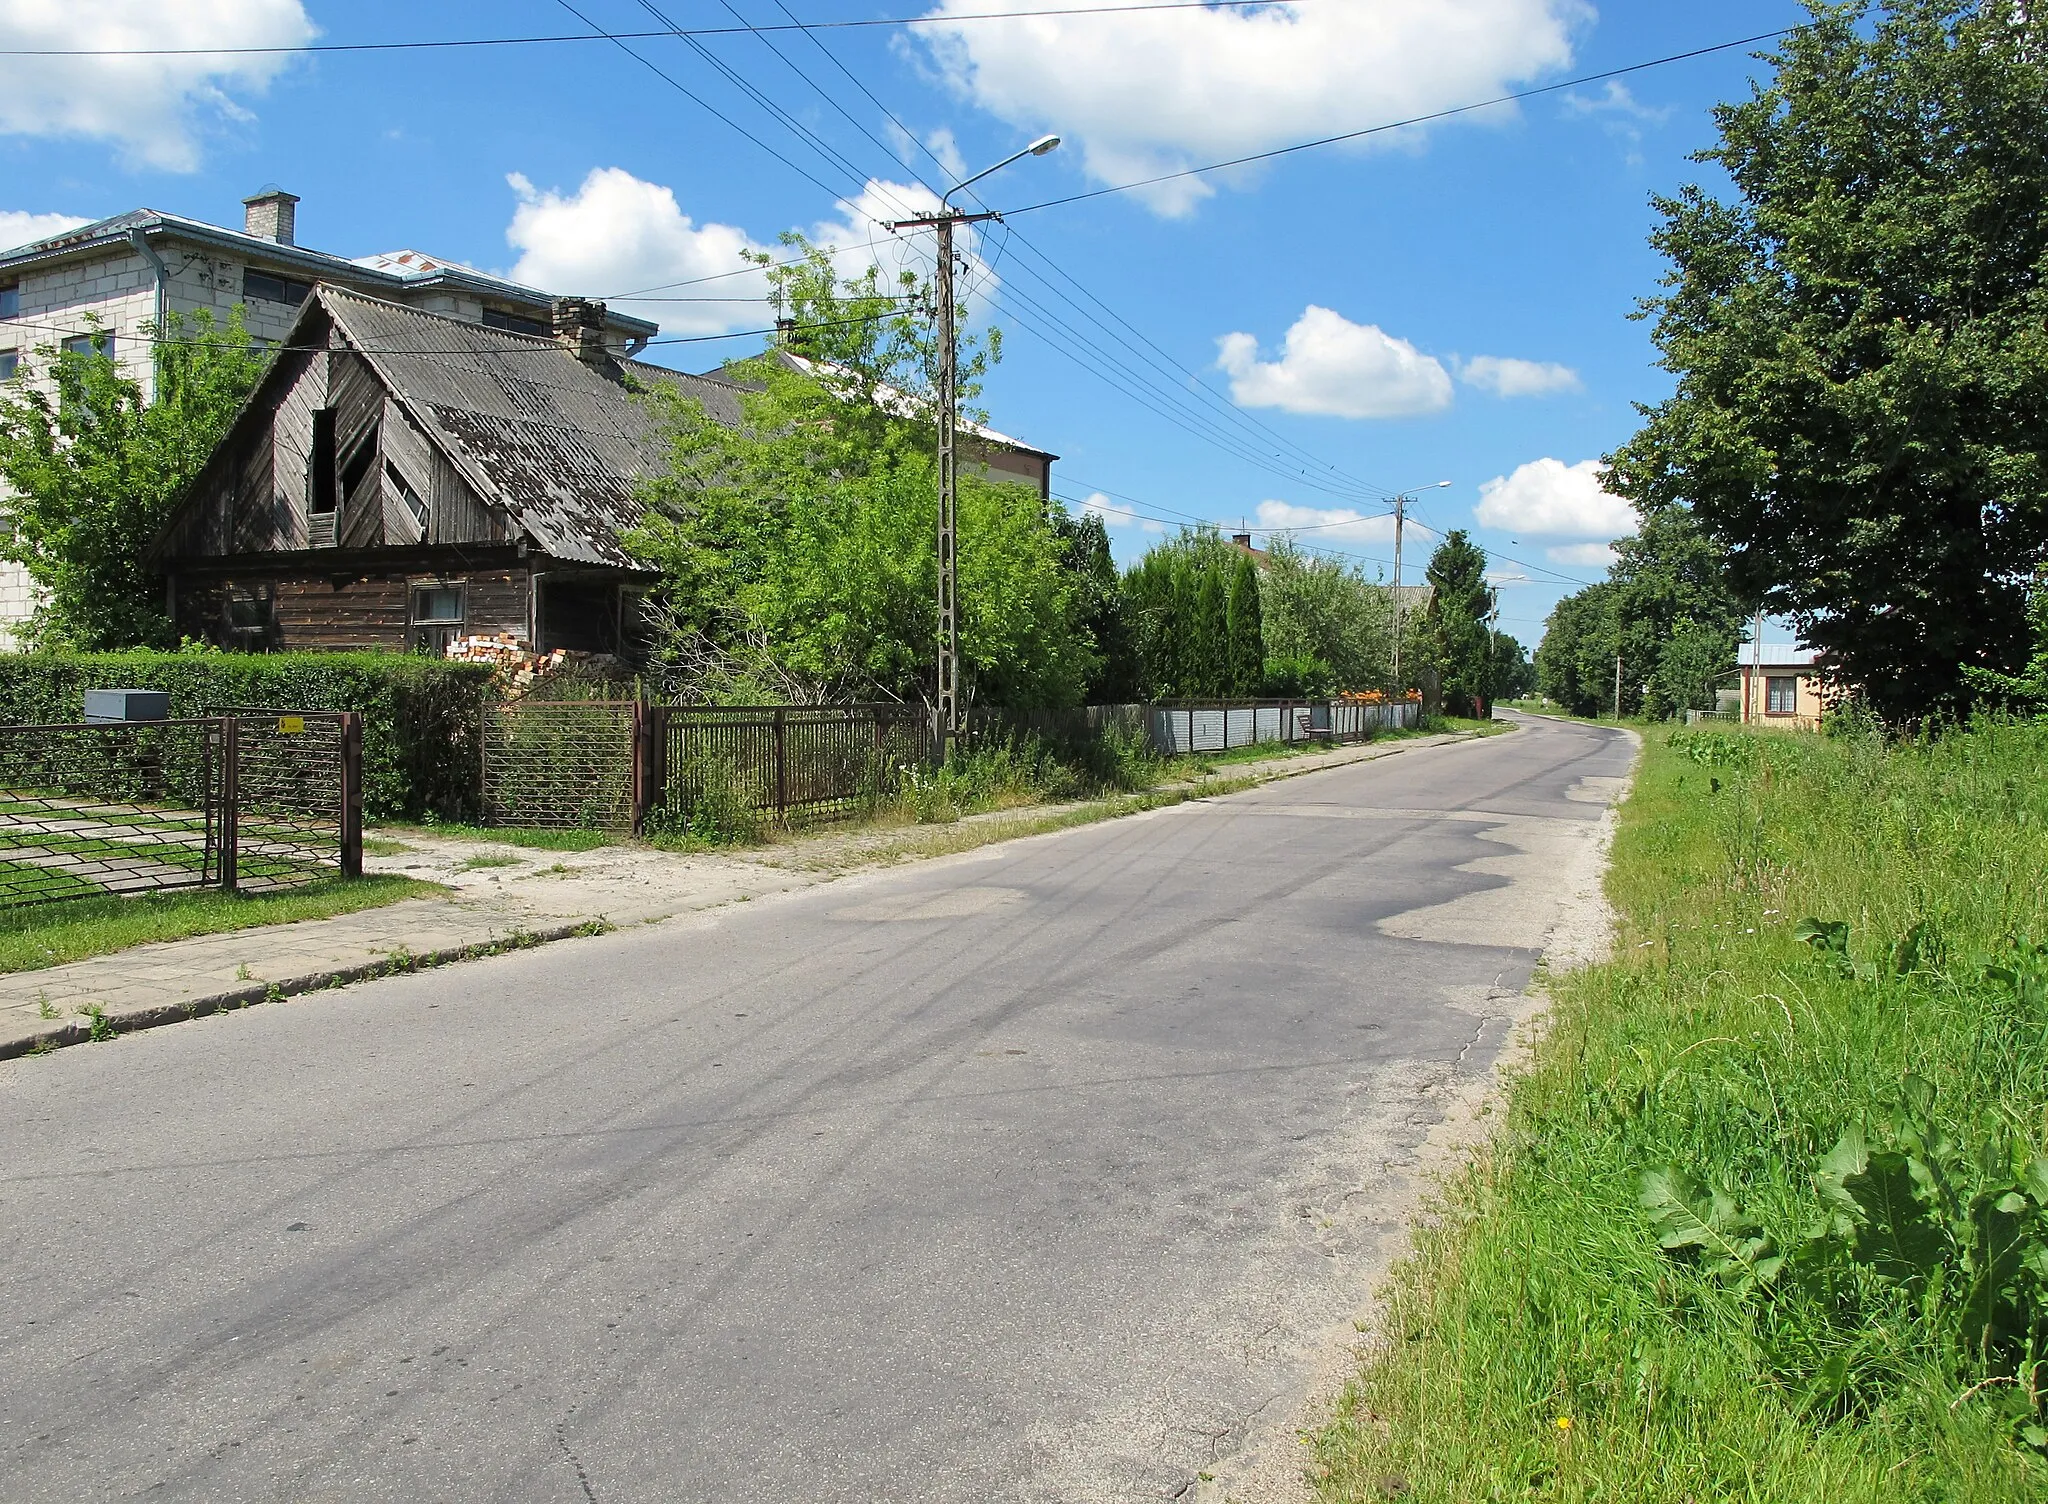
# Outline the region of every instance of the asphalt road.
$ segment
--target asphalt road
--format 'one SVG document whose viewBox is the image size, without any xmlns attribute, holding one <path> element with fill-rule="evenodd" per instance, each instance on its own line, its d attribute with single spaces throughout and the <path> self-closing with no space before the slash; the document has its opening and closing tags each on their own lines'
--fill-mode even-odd
<svg viewBox="0 0 2048 1504">
<path fill-rule="evenodd" d="M 1374 1200 L 1412 1161 L 1446 1082 L 1485 1069 L 1631 750 L 1618 732 L 1535 722 L 1512 734 L 1292 779 L 1253 791 L 646 927 L 0 1064 L 0 1493 L 9 1500 L 961 1501 L 1171 1498 L 1257 1426 L 1292 1413 L 1326 1328 L 1358 1305 L 1358 1261 L 1399 1230 Z"/>
</svg>

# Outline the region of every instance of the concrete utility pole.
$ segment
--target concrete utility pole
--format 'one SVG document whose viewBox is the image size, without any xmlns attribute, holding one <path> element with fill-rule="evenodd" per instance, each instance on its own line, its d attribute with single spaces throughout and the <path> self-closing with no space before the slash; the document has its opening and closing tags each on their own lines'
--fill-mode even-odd
<svg viewBox="0 0 2048 1504">
<path fill-rule="evenodd" d="M 1615 718 L 1619 721 L 1622 715 L 1621 703 L 1622 685 L 1622 656 L 1618 652 L 1616 656 L 1614 691 L 1614 704 Z"/>
<path fill-rule="evenodd" d="M 1392 654 L 1393 688 L 1397 694 L 1404 690 L 1400 667 L 1401 648 L 1405 625 L 1405 606 L 1400 590 L 1402 573 L 1405 509 L 1416 500 L 1421 490 L 1447 488 L 1452 484 L 1446 479 L 1431 486 L 1397 494 L 1391 498 L 1395 523 L 1393 578 L 1395 613 Z"/>
<path fill-rule="evenodd" d="M 931 228 L 936 234 L 935 318 L 939 340 L 938 405 L 938 676 L 933 745 L 935 760 L 941 764 L 964 729 L 959 693 L 956 502 L 958 389 L 954 233 L 956 226 L 1000 218 L 994 211 L 970 213 L 953 210 L 950 200 L 966 187 L 1027 156 L 1041 156 L 1059 147 L 1060 137 L 1049 134 L 993 166 L 959 182 L 942 198 L 939 213 L 891 223 L 890 229 Z"/>
</svg>

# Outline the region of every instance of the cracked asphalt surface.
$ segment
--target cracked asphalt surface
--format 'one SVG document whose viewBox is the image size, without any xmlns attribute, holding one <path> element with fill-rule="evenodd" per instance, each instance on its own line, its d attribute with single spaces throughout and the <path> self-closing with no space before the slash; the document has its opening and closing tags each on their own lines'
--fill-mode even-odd
<svg viewBox="0 0 2048 1504">
<path fill-rule="evenodd" d="M 1198 1473 L 1298 1409 L 1319 1345 L 1364 1299 L 1360 1271 L 1402 1231 L 1384 1193 L 1408 1171 L 1450 1084 L 1486 1069 L 1633 755 L 1619 731 L 1529 721 L 1512 734 L 1314 774 L 1251 791 L 588 939 L 0 1064 L 0 1485 L 8 1500 L 1059 1501 L 1189 1498 Z"/>
</svg>

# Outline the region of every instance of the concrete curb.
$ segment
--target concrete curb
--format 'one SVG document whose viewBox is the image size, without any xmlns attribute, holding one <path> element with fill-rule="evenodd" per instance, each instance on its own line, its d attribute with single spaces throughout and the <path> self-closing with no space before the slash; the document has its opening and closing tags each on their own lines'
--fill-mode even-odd
<svg viewBox="0 0 2048 1504">
<path fill-rule="evenodd" d="M 500 939 L 420 953 L 393 953 L 382 960 L 246 985 L 218 993 L 114 1013 L 99 1011 L 80 1017 L 51 1021 L 48 1028 L 0 1042 L 0 1060 L 50 1052 L 59 1047 L 107 1039 L 217 1013 L 235 1011 L 311 992 L 529 948 L 566 939 L 594 936 L 610 932 L 614 926 L 600 918 L 512 931 Z"/>
</svg>

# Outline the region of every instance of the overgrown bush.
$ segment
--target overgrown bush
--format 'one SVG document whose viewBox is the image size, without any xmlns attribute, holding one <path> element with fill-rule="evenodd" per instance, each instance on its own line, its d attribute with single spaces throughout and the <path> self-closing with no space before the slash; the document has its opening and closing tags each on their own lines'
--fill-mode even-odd
<svg viewBox="0 0 2048 1504">
<path fill-rule="evenodd" d="M 370 818 L 473 820 L 479 814 L 479 741 L 482 710 L 493 694 L 490 666 L 375 652 L 250 654 L 138 652 L 0 655 L 0 724 L 71 724 L 81 719 L 87 689 L 134 688 L 168 691 L 173 718 L 195 717 L 210 707 L 232 706 L 301 711 L 355 711 L 364 716 L 364 809 Z"/>
</svg>

